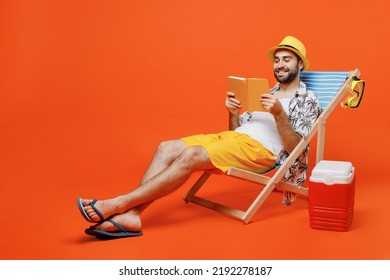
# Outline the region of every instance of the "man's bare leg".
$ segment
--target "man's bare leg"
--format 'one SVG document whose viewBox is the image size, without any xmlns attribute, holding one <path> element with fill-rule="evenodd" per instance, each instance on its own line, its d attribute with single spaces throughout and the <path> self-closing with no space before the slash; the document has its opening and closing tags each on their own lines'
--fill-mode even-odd
<svg viewBox="0 0 390 280">
<path fill-rule="evenodd" d="M 155 153 L 151 162 L 139 184 L 141 186 L 163 170 L 167 168 L 180 154 L 186 147 L 185 143 L 180 140 L 168 140 L 160 143 Z M 108 199 L 106 200 L 100 200 L 96 202 L 95 206 L 98 210 L 102 212 L 105 218 L 107 218 L 112 215 L 118 213 L 119 210 L 115 210 L 115 199 Z M 87 199 L 83 199 L 83 203 L 86 211 L 91 219 L 96 222 L 100 221 L 100 219 L 93 209 L 88 204 L 93 200 Z M 140 210 L 142 210 L 148 206 L 146 205 L 142 208 L 140 204 Z"/>
<path fill-rule="evenodd" d="M 129 225 L 128 228 L 134 229 L 140 227 L 140 220 L 139 215 L 151 202 L 172 192 L 182 185 L 192 173 L 197 170 L 202 170 L 214 168 L 210 161 L 206 150 L 202 147 L 194 147 L 186 148 L 185 144 L 181 142 L 180 146 L 184 148 L 178 156 L 175 153 L 174 157 L 169 157 L 161 161 L 165 164 L 158 168 L 157 152 L 156 156 L 141 182 L 143 182 L 138 188 L 127 194 L 119 196 L 113 199 L 101 201 L 100 211 L 102 212 L 104 217 L 108 217 L 118 213 L 126 213 L 127 219 L 136 217 L 139 221 L 138 226 L 134 218 L 132 223 L 135 227 Z M 90 206 L 85 208 L 91 218 L 96 217 L 96 214 Z M 103 228 L 109 223 L 103 223 L 96 226 Z M 123 219 L 125 215 L 117 215 L 115 219 Z M 89 202 L 86 199 L 84 203 Z"/>
<path fill-rule="evenodd" d="M 187 147 L 183 141 L 179 140 L 170 140 L 170 141 L 161 142 L 149 166 L 139 184 L 141 186 L 165 169 L 178 157 L 183 150 Z M 141 214 L 152 202 L 148 202 L 137 206 L 121 214 L 117 214 L 111 217 L 114 221 L 118 223 L 130 231 L 140 231 L 142 227 Z M 107 231 L 117 231 L 116 227 L 110 223 L 104 222 L 94 227 Z"/>
<path fill-rule="evenodd" d="M 142 185 L 148 181 L 153 177 L 169 166 L 184 150 L 188 146 L 181 140 L 168 140 L 160 143 L 158 147 L 148 168 L 144 174 L 141 180 L 139 185 Z"/>
</svg>

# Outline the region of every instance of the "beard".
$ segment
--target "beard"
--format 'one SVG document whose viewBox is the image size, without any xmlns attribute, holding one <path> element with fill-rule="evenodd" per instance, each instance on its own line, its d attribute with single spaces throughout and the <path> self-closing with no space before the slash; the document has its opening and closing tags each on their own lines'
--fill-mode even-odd
<svg viewBox="0 0 390 280">
<path fill-rule="evenodd" d="M 285 71 L 287 70 L 288 71 L 286 76 L 282 77 L 279 77 L 278 74 L 278 70 L 274 70 L 274 75 L 277 81 L 282 84 L 286 84 L 292 81 L 296 78 L 299 73 L 299 67 L 297 64 L 296 67 L 292 69 L 288 69 L 286 66 L 284 69 L 280 69 L 280 70 Z"/>
</svg>

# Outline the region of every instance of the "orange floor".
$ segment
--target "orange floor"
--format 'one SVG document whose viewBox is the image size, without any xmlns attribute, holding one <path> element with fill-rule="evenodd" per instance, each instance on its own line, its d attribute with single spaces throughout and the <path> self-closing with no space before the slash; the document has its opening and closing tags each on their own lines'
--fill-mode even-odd
<svg viewBox="0 0 390 280">
<path fill-rule="evenodd" d="M 245 225 L 240 222 L 193 204 L 185 204 L 181 198 L 190 184 L 197 176 L 192 177 L 184 188 L 152 205 L 144 215 L 144 236 L 138 238 L 107 241 L 100 241 L 83 233 L 84 228 L 90 226 L 79 214 L 75 201 L 78 196 L 94 193 L 99 197 L 103 197 L 106 183 L 95 183 L 93 192 L 90 185 L 79 183 L 77 179 L 63 178 L 55 182 L 47 178 L 32 182 L 22 181 L 16 172 L 14 180 L 19 182 L 13 188 L 1 189 L 2 202 L 0 207 L 3 214 L 0 218 L 0 222 L 3 228 L 0 241 L 1 250 L 0 259 L 299 259 L 390 259 L 390 246 L 388 239 L 390 228 L 388 221 L 390 209 L 386 206 L 389 193 L 388 185 L 383 181 L 365 179 L 365 173 L 357 176 L 355 216 L 349 232 L 338 232 L 310 229 L 306 199 L 298 199 L 293 207 L 284 207 L 280 205 L 281 193 L 274 192 L 255 216 L 252 223 Z M 242 193 L 236 189 L 238 180 L 216 175 L 210 182 L 207 195 L 237 206 L 246 205 L 246 199 L 251 197 L 258 187 L 250 183 L 244 183 L 240 188 L 246 191 Z M 43 174 L 34 174 L 38 177 Z"/>
</svg>

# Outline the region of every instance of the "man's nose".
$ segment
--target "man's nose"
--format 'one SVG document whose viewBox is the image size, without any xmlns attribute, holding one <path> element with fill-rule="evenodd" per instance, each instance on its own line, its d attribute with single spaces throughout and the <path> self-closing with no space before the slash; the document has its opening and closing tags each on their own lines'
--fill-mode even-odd
<svg viewBox="0 0 390 280">
<path fill-rule="evenodd" d="M 285 67 L 285 63 L 282 61 L 277 62 L 277 65 L 276 65 L 278 69 L 281 69 Z"/>
</svg>

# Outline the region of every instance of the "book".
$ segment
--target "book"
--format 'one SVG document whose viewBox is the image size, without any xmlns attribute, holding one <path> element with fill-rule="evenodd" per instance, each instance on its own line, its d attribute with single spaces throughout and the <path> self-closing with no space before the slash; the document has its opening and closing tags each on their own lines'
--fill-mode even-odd
<svg viewBox="0 0 390 280">
<path fill-rule="evenodd" d="M 232 76 L 227 76 L 228 89 L 229 91 L 235 93 L 235 98 L 241 102 L 241 107 L 243 111 L 253 112 L 254 111 L 267 112 L 260 102 L 261 94 L 270 93 L 269 84 L 267 79 L 259 78 L 247 78 Z"/>
</svg>

